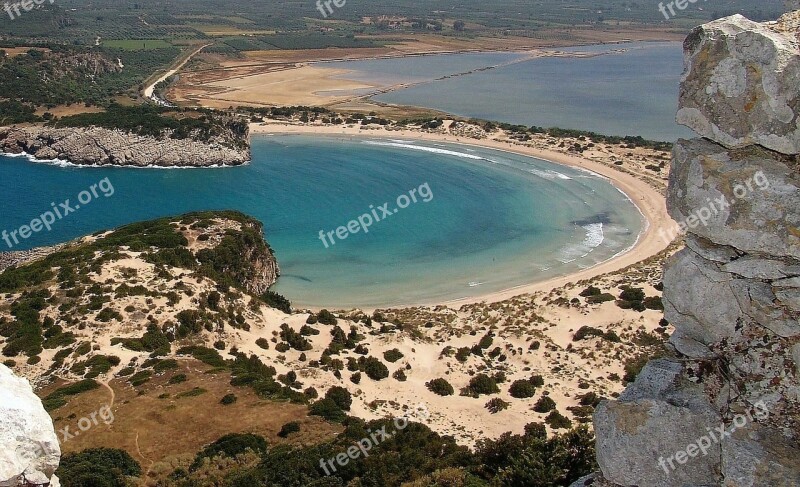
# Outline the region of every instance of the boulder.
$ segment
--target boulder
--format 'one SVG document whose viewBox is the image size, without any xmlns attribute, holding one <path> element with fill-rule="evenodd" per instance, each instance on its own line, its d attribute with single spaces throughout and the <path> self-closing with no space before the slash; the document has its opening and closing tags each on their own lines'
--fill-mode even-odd
<svg viewBox="0 0 800 487">
<path fill-rule="evenodd" d="M 679 140 L 674 148 L 667 195 L 667 207 L 671 216 L 689 232 L 720 246 L 730 247 L 744 253 L 761 253 L 770 256 L 800 259 L 800 173 L 790 160 L 775 153 L 756 147 L 731 152 L 720 145 L 701 139 Z"/>
<path fill-rule="evenodd" d="M 712 485 L 720 482 L 720 448 L 718 443 L 710 442 L 704 453 L 694 447 L 707 433 L 707 429 L 720 423 L 721 419 L 704 395 L 701 388 L 685 379 L 682 364 L 658 359 L 646 365 L 635 381 L 617 401 L 604 401 L 598 407 L 594 416 L 594 421 L 597 438 L 597 460 L 605 479 L 616 484 L 628 486 L 638 485 L 652 487 L 683 487 L 687 485 Z"/>
<path fill-rule="evenodd" d="M 697 27 L 684 42 L 685 70 L 682 81 L 677 121 L 703 136 L 730 148 L 740 148 L 756 144 L 784 154 L 800 154 L 800 125 L 798 121 L 800 106 L 800 57 L 796 37 L 773 27 L 751 21 L 740 15 L 734 15 Z"/>
<path fill-rule="evenodd" d="M 15 375 L 5 366 L 0 364 L 0 487 L 14 487 L 29 484 L 44 484 L 50 482 L 52 486 L 57 484 L 54 473 L 59 464 L 61 451 L 52 420 L 44 408 L 40 400 L 34 393 L 28 381 Z"/>
</svg>

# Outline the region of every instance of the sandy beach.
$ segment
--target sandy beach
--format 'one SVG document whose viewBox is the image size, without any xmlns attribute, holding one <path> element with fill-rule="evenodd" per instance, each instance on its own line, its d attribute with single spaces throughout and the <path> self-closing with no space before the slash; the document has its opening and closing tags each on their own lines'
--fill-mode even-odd
<svg viewBox="0 0 800 487">
<path fill-rule="evenodd" d="M 481 302 L 493 303 L 505 300 L 519 295 L 551 290 L 565 285 L 623 269 L 655 255 L 667 248 L 669 243 L 660 236 L 659 231 L 671 228 L 674 223 L 667 213 L 664 195 L 637 177 L 592 160 L 551 150 L 534 148 L 490 138 L 479 140 L 469 138 L 410 130 L 363 129 L 359 126 L 337 126 L 303 125 L 275 122 L 250 125 L 251 134 L 292 134 L 355 137 L 381 137 L 454 143 L 508 151 L 590 171 L 607 178 L 635 204 L 644 217 L 646 222 L 636 244 L 625 252 L 596 266 L 563 276 L 519 286 L 493 293 L 444 302 L 429 302 L 417 303 L 410 306 L 426 306 L 442 304 L 454 307 Z"/>
</svg>

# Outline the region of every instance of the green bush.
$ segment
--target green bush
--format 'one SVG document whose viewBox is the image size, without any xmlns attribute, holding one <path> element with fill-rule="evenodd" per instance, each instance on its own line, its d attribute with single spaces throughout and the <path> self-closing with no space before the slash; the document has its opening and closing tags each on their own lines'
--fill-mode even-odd
<svg viewBox="0 0 800 487">
<path fill-rule="evenodd" d="M 554 410 L 545 418 L 545 422 L 553 429 L 566 429 L 571 428 L 572 424 L 571 420 L 564 416 L 556 410 Z"/>
<path fill-rule="evenodd" d="M 81 452 L 65 454 L 61 459 L 60 464 L 55 473 L 59 478 L 62 486 L 69 487 L 89 486 L 104 487 L 125 487 L 129 484 L 126 477 L 138 477 L 143 473 L 140 466 L 126 451 L 106 448 L 87 449 Z"/>
<path fill-rule="evenodd" d="M 309 408 L 309 415 L 322 417 L 328 421 L 340 423 L 346 419 L 346 415 L 334 400 L 327 398 L 313 402 Z"/>
<path fill-rule="evenodd" d="M 485 408 L 489 410 L 493 414 L 497 413 L 508 408 L 509 407 L 509 403 L 499 398 L 494 398 L 485 403 Z"/>
<path fill-rule="evenodd" d="M 396 362 L 405 356 L 396 348 L 389 350 L 385 351 L 383 356 L 386 361 L 392 363 Z"/>
<path fill-rule="evenodd" d="M 292 421 L 292 422 L 287 423 L 282 426 L 278 436 L 282 438 L 287 438 L 291 433 L 295 433 L 301 430 L 299 422 Z"/>
<path fill-rule="evenodd" d="M 223 456 L 233 458 L 248 451 L 251 451 L 258 454 L 266 452 L 268 445 L 265 439 L 259 435 L 240 433 L 233 433 L 224 436 L 206 447 L 198 453 L 194 461 L 190 467 L 190 470 L 195 470 L 203 464 L 203 460 L 207 458 L 211 459 L 217 456 Z"/>
<path fill-rule="evenodd" d="M 352 399 L 351 395 L 347 389 L 339 386 L 332 386 L 327 392 L 325 396 L 326 399 L 329 399 L 336 403 L 339 408 L 345 411 L 349 411 L 352 403 Z"/>
<path fill-rule="evenodd" d="M 471 378 L 467 387 L 464 395 L 468 395 L 476 397 L 482 395 L 491 395 L 500 392 L 495 380 L 495 379 L 485 374 L 478 374 Z"/>
<path fill-rule="evenodd" d="M 337 324 L 337 320 L 335 316 L 330 312 L 326 309 L 322 309 L 317 315 L 317 321 L 322 324 L 326 325 L 330 325 L 332 326 Z"/>
<path fill-rule="evenodd" d="M 42 401 L 46 410 L 51 411 L 65 405 L 67 401 L 66 397 L 76 395 L 96 389 L 100 387 L 100 384 L 96 381 L 92 379 L 85 379 L 78 382 L 65 386 L 59 388 L 44 398 Z"/>
<path fill-rule="evenodd" d="M 389 377 L 389 371 L 385 364 L 375 357 L 366 357 L 368 358 L 361 357 L 359 360 L 360 366 L 366 375 L 373 380 L 378 381 Z"/>
<path fill-rule="evenodd" d="M 556 408 L 556 404 L 554 400 L 548 396 L 543 396 L 534 404 L 534 411 L 540 413 L 545 413 L 553 410 Z"/>
<path fill-rule="evenodd" d="M 534 397 L 536 390 L 536 386 L 533 385 L 530 380 L 520 379 L 522 380 L 517 380 L 512 383 L 509 389 L 509 393 L 512 397 L 520 399 Z"/>
<path fill-rule="evenodd" d="M 438 378 L 430 381 L 426 383 L 426 387 L 432 392 L 438 395 L 443 396 L 448 396 L 454 394 L 454 389 L 450 383 L 446 380 L 442 378 Z"/>
<path fill-rule="evenodd" d="M 269 306 L 276 309 L 282 311 L 287 314 L 291 314 L 291 303 L 288 299 L 281 295 L 272 291 L 268 291 L 262 295 L 262 300 Z"/>
</svg>

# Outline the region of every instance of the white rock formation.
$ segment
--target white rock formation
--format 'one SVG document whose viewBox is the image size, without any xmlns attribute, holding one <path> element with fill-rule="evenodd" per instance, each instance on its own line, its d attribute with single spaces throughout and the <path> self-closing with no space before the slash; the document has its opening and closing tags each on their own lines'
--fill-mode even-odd
<svg viewBox="0 0 800 487">
<path fill-rule="evenodd" d="M 60 461 L 61 451 L 52 420 L 44 408 L 39 398 L 35 395 L 29 382 L 16 376 L 5 366 L 0 363 L 0 487 L 13 487 L 33 485 L 49 485 L 55 487 L 59 485 L 54 473 Z"/>
</svg>

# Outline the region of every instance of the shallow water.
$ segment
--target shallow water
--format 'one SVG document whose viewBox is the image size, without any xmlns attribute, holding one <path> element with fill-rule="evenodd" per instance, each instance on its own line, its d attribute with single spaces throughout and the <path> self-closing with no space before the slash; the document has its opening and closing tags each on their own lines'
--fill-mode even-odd
<svg viewBox="0 0 800 487">
<path fill-rule="evenodd" d="M 440 80 L 436 78 L 489 66 L 502 65 L 526 56 L 516 53 L 447 54 L 443 55 L 325 63 L 321 66 L 355 71 L 342 77 L 383 85 L 427 81 L 422 84 L 376 96 L 376 100 L 388 103 L 426 107 L 458 115 L 518 124 L 586 130 L 611 135 L 639 135 L 653 140 L 674 141 L 681 137 L 691 137 L 691 132 L 675 122 L 680 77 L 683 69 L 681 42 L 639 42 L 559 49 L 568 52 L 610 53 L 592 58 L 540 58 Z"/>
</svg>

